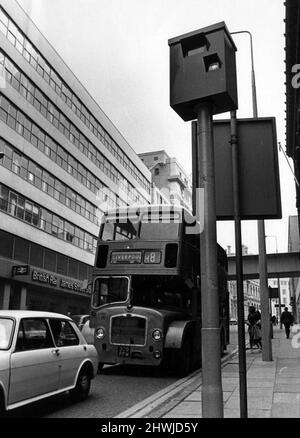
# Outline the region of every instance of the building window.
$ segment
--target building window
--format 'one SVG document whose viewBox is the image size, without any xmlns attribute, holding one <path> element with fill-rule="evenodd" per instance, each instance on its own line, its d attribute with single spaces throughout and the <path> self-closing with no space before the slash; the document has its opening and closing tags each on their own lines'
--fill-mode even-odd
<svg viewBox="0 0 300 438">
<path fill-rule="evenodd" d="M 90 252 L 94 253 L 96 248 L 96 238 L 90 234 L 76 227 L 67 221 L 51 213 L 45 209 L 40 207 L 31 201 L 1 185 L 0 186 L 0 210 L 6 212 L 15 217 L 26 222 L 35 227 L 39 228 L 44 231 L 53 234 L 58 238 L 64 240 Z M 73 237 L 77 234 L 80 237 L 77 240 Z"/>
<path fill-rule="evenodd" d="M 67 168 L 69 160 L 69 154 L 64 150 L 49 137 L 36 125 L 28 120 L 26 116 L 22 113 L 22 119 L 25 127 L 23 132 L 23 136 L 36 147 L 39 148 L 37 138 L 42 139 L 41 141 L 45 142 L 45 149 L 44 153 L 50 157 L 54 161 L 67 171 Z M 98 188 L 90 184 L 90 181 L 94 179 L 99 187 L 104 187 L 101 181 L 97 179 L 84 167 L 78 161 L 74 160 L 74 163 L 78 170 L 77 173 L 73 171 L 73 176 L 78 179 L 84 186 L 93 188 L 94 192 L 97 192 Z M 0 96 L 0 107 L 7 111 L 15 117 L 19 116 L 20 111 L 15 108 L 4 96 Z M 129 197 L 134 201 L 135 196 L 137 196 L 137 191 L 133 186 L 127 183 L 125 191 Z M 117 175 L 113 173 L 114 169 L 109 164 L 109 167 L 105 169 L 107 174 L 118 184 L 120 174 Z M 16 158 L 14 172 L 18 173 L 18 158 Z M 107 188 L 111 195 L 111 199 L 113 199 L 114 194 L 111 190 Z M 80 176 L 78 174 L 80 170 Z"/>
<path fill-rule="evenodd" d="M 159 173 L 159 168 L 155 168 L 155 175 L 159 175 L 160 171 Z"/>
<path fill-rule="evenodd" d="M 9 37 L 14 45 L 16 45 L 16 40 L 14 34 L 16 31 L 19 39 L 17 45 L 18 50 L 22 53 L 21 44 L 26 45 L 26 50 L 24 47 L 23 55 L 31 64 L 43 78 L 49 83 L 49 72 L 51 75 L 50 84 L 55 91 L 94 134 L 104 145 L 119 161 L 123 167 L 127 169 L 145 190 L 150 193 L 150 183 L 110 136 L 104 130 L 92 115 L 87 112 L 69 88 L 65 86 L 41 55 L 40 56 L 29 42 L 22 35 L 12 23 L 14 31 L 9 32 Z M 44 116 L 72 142 L 88 156 L 92 153 L 88 150 L 87 143 L 92 148 L 95 156 L 99 153 L 95 147 L 85 139 L 85 145 L 79 144 L 79 131 L 67 120 L 63 114 L 59 112 L 40 90 L 38 90 L 30 80 L 25 77 L 23 73 L 12 63 L 4 53 L 1 55 L 5 57 L 5 66 L 7 81 Z M 80 105 L 86 113 L 84 117 L 77 113 Z M 8 124 L 14 128 L 15 121 L 9 116 Z M 46 79 L 44 73 L 46 68 L 48 71 Z M 76 106 L 72 104 L 72 100 L 76 102 Z M 19 130 L 23 128 L 18 125 Z"/>
</svg>

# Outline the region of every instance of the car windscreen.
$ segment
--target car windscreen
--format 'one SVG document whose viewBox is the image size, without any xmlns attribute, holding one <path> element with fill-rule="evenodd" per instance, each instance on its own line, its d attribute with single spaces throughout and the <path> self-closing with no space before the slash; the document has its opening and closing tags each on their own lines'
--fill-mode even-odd
<svg viewBox="0 0 300 438">
<path fill-rule="evenodd" d="M 9 347 L 13 332 L 13 328 L 14 324 L 13 320 L 8 318 L 0 318 L 0 350 L 4 350 L 9 348 Z"/>
</svg>

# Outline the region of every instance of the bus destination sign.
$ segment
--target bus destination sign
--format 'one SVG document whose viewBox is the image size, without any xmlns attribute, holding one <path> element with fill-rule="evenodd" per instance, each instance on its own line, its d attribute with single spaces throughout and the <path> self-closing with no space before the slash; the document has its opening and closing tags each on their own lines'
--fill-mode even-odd
<svg viewBox="0 0 300 438">
<path fill-rule="evenodd" d="M 145 251 L 144 254 L 144 263 L 147 264 L 159 264 L 161 261 L 161 251 Z"/>
<path fill-rule="evenodd" d="M 143 264 L 159 264 L 161 261 L 161 251 L 147 250 L 143 252 L 141 251 L 113 251 L 111 254 L 111 264 L 141 264 L 143 259 Z M 143 257 L 141 256 L 144 252 Z"/>
<path fill-rule="evenodd" d="M 118 264 L 126 263 L 135 264 L 140 264 L 142 260 L 142 253 L 141 251 L 119 252 L 113 251 L 111 254 L 111 263 Z"/>
</svg>

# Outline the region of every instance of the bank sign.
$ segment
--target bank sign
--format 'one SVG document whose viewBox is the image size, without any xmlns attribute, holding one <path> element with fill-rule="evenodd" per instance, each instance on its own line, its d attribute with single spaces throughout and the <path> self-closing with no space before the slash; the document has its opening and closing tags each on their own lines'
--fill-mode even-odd
<svg viewBox="0 0 300 438">
<path fill-rule="evenodd" d="M 60 278 L 52 274 L 35 270 L 33 270 L 32 273 L 32 280 L 36 282 L 47 284 L 54 287 L 58 287 L 64 289 L 72 290 L 72 291 L 81 293 L 89 295 L 90 293 L 90 289 L 88 288 L 83 288 L 81 283 L 77 282 L 73 282 L 62 278 Z"/>
</svg>

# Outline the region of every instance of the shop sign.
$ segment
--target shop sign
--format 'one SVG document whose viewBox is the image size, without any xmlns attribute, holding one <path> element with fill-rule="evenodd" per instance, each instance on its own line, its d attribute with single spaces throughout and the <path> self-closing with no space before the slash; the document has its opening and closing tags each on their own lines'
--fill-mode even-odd
<svg viewBox="0 0 300 438">
<path fill-rule="evenodd" d="M 55 287 L 59 287 L 63 289 L 66 289 L 81 293 L 90 294 L 90 288 L 86 288 L 82 287 L 81 283 L 77 282 L 74 282 L 60 278 L 57 277 L 51 274 L 34 270 L 32 272 L 32 280 L 35 281 L 42 283 L 45 283 Z"/>
<path fill-rule="evenodd" d="M 58 278 L 51 274 L 50 274 L 43 272 L 39 272 L 35 270 L 33 270 L 32 273 L 32 279 L 33 281 L 37 281 L 41 283 L 46 283 L 53 286 L 58 286 Z"/>
<path fill-rule="evenodd" d="M 60 282 L 60 287 L 66 289 L 72 290 L 78 292 L 88 294 L 90 294 L 90 290 L 87 288 L 83 288 L 81 284 L 76 282 L 72 282 L 65 280 L 61 279 Z"/>
<path fill-rule="evenodd" d="M 18 275 L 28 275 L 29 273 L 29 266 L 27 265 L 17 265 L 12 267 L 12 274 L 13 276 Z"/>
</svg>

